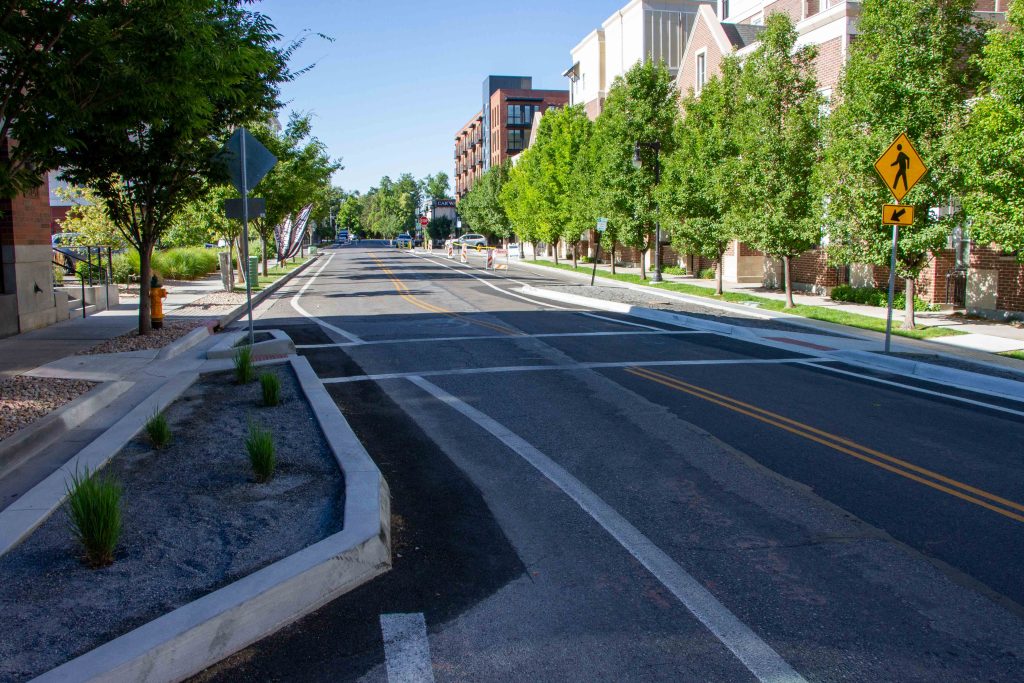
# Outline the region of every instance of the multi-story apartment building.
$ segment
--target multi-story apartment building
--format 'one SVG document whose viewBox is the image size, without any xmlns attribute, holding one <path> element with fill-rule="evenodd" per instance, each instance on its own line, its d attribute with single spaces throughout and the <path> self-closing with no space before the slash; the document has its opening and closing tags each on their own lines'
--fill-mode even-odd
<svg viewBox="0 0 1024 683">
<path fill-rule="evenodd" d="M 458 199 L 466 194 L 477 179 L 493 165 L 500 165 L 526 148 L 535 115 L 553 106 L 565 106 L 569 100 L 569 92 L 564 90 L 533 90 L 531 77 L 491 75 L 483 81 L 482 108 L 455 136 L 455 189 Z"/>
<path fill-rule="evenodd" d="M 856 36 L 861 3 L 853 0 L 717 0 L 717 6 L 700 6 L 693 21 L 677 75 L 677 87 L 682 94 L 699 93 L 707 80 L 717 75 L 723 55 L 732 54 L 742 57 L 754 51 L 766 16 L 773 12 L 784 12 L 792 18 L 799 34 L 798 44 L 816 46 L 817 54 L 814 66 L 820 92 L 829 100 L 839 82 L 851 42 Z M 952 235 L 947 249 L 936 253 L 917 281 L 920 294 L 930 302 L 955 304 L 991 317 L 1003 317 L 1024 310 L 1024 268 L 991 245 L 973 245 L 959 235 Z M 859 286 L 880 286 L 888 279 L 888 268 L 853 263 L 842 267 L 829 266 L 824 249 L 817 247 L 792 262 L 794 286 L 823 293 L 840 284 Z M 732 282 L 764 282 L 769 285 L 778 284 L 779 265 L 742 242 L 734 241 L 721 263 L 724 280 Z M 1003 18 L 1010 0 L 977 0 L 976 11 L 983 19 L 999 22 Z M 695 270 L 713 265 L 689 256 L 689 266 Z"/>
<path fill-rule="evenodd" d="M 599 28 L 589 33 L 571 52 L 572 66 L 563 73 L 571 81 L 570 104 L 583 105 L 590 119 L 595 119 L 602 109 L 605 98 L 615 78 L 624 74 L 639 60 L 663 61 L 674 75 L 678 71 L 688 36 L 699 8 L 706 5 L 713 9 L 715 0 L 633 0 L 606 19 Z"/>
</svg>

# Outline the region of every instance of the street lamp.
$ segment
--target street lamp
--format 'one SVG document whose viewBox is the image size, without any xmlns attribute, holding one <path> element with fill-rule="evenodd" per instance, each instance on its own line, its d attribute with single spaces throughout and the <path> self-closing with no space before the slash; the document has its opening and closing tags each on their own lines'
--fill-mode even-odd
<svg viewBox="0 0 1024 683">
<path fill-rule="evenodd" d="M 641 169 L 643 166 L 643 160 L 641 154 L 641 148 L 648 148 L 654 152 L 654 162 L 655 188 L 660 184 L 660 142 L 656 141 L 650 142 L 636 142 L 634 150 L 633 164 L 636 169 Z M 661 240 L 660 221 L 656 220 L 655 249 L 655 271 L 650 281 L 657 283 L 662 282 L 661 265 Z M 657 213 L 658 206 L 655 202 L 655 212 Z"/>
</svg>

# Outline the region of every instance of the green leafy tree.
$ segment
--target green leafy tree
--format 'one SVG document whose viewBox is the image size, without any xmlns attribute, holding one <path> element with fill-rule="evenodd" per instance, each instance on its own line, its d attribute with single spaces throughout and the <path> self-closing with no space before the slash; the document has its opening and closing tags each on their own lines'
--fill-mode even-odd
<svg viewBox="0 0 1024 683">
<path fill-rule="evenodd" d="M 455 225 L 451 218 L 447 216 L 440 216 L 429 221 L 426 227 L 426 231 L 429 238 L 435 240 L 442 240 L 446 239 L 453 233 Z"/>
<path fill-rule="evenodd" d="M 138 13 L 145 10 L 130 3 L 96 2 L 89 0 L 10 0 L 0 5 L 0 148 L 8 137 L 18 141 L 0 155 L 0 198 L 9 198 L 40 185 L 45 170 L 56 167 L 58 150 L 83 144 L 74 132 L 100 117 L 120 94 L 111 90 L 104 76 L 130 55 L 122 38 L 130 31 Z M 131 106 L 128 100 L 121 106 Z"/>
<path fill-rule="evenodd" d="M 388 176 L 383 177 L 377 187 L 371 188 L 364 199 L 362 218 L 363 225 L 368 232 L 387 239 L 392 239 L 402 232 L 409 232 L 415 228 L 421 198 L 420 186 L 410 173 L 405 173 L 395 182 Z"/>
<path fill-rule="evenodd" d="M 658 142 L 662 156 L 673 152 L 673 129 L 679 115 L 677 91 L 670 73 L 663 63 L 641 62 L 632 67 L 624 76 L 615 79 L 602 112 L 595 124 L 595 154 L 600 213 L 611 220 L 603 239 L 605 248 L 616 238 L 626 245 L 637 249 L 643 256 L 653 243 L 653 233 L 657 217 L 655 197 L 655 152 L 648 145 Z M 633 163 L 635 145 L 640 142 L 641 168 L 636 168 Z M 641 258 L 641 277 L 647 277 Z"/>
<path fill-rule="evenodd" d="M 459 212 L 463 219 L 464 224 L 479 232 L 506 239 L 511 235 L 511 223 L 500 198 L 504 186 L 508 181 L 511 167 L 511 163 L 507 161 L 503 164 L 489 168 L 475 184 L 459 204 Z"/>
<path fill-rule="evenodd" d="M 520 154 L 517 164 L 509 169 L 507 181 L 503 184 L 498 198 L 500 204 L 508 219 L 510 236 L 513 232 L 521 241 L 532 243 L 536 255 L 539 242 L 545 239 L 545 232 L 540 217 L 544 211 L 540 189 L 540 161 L 535 147 L 530 147 Z M 473 204 L 466 205 L 466 199 L 473 199 L 468 194 L 460 205 L 460 211 L 465 217 L 467 208 L 473 216 Z"/>
<path fill-rule="evenodd" d="M 830 257 L 837 262 L 889 265 L 892 229 L 880 224 L 880 207 L 893 199 L 872 168 L 876 159 L 900 132 L 906 132 L 931 170 L 903 200 L 918 206 L 913 227 L 901 230 L 897 253 L 897 273 L 906 279 L 906 308 L 904 328 L 914 328 L 914 281 L 930 257 L 930 251 L 943 248 L 951 231 L 963 215 L 940 215 L 929 210 L 947 206 L 951 196 L 959 195 L 962 189 L 956 165 L 951 160 L 950 136 L 981 76 L 974 56 L 980 52 L 984 36 L 973 16 L 974 0 L 863 0 L 857 40 L 851 43 L 849 57 L 839 88 L 839 103 L 825 127 L 826 153 L 818 174 L 823 222 L 828 235 Z"/>
<path fill-rule="evenodd" d="M 1018 260 L 1024 260 L 1024 4 L 1018 2 L 1010 5 L 1006 25 L 990 31 L 981 64 L 985 79 L 985 86 L 970 112 L 967 124 L 954 138 L 954 157 L 962 173 L 964 184 L 961 204 L 971 221 L 970 230 L 972 238 L 981 243 L 996 243 L 1007 252 L 1016 253 Z"/>
<path fill-rule="evenodd" d="M 275 228 L 289 216 L 297 213 L 311 203 L 317 211 L 310 215 L 312 220 L 322 219 L 329 209 L 332 189 L 330 180 L 333 173 L 343 167 L 340 163 L 331 160 L 324 144 L 312 135 L 312 124 L 310 115 L 294 113 L 283 131 L 277 132 L 270 124 L 260 123 L 248 127 L 254 136 L 278 159 L 277 163 L 253 189 L 251 195 L 265 200 L 266 216 L 252 220 L 251 225 L 260 239 L 263 275 L 267 275 L 269 246 L 273 244 Z"/>
<path fill-rule="evenodd" d="M 422 191 L 425 197 L 432 200 L 449 199 L 449 176 L 443 171 L 436 174 L 427 176 L 422 182 Z"/>
<path fill-rule="evenodd" d="M 676 150 L 666 158 L 664 178 L 658 194 L 658 201 L 674 245 L 680 253 L 693 253 L 715 260 L 717 265 L 716 292 L 720 296 L 723 291 L 723 256 L 731 240 L 735 238 L 735 221 L 730 219 L 730 212 L 734 203 L 734 189 L 741 180 L 739 168 L 739 155 L 736 142 L 737 120 L 741 104 L 740 83 L 741 64 L 735 57 L 728 56 L 722 62 L 720 75 L 706 83 L 699 97 L 691 93 L 683 103 L 683 115 L 676 128 Z"/>
<path fill-rule="evenodd" d="M 288 78 L 287 51 L 276 46 L 278 37 L 268 19 L 232 0 L 140 0 L 117 5 L 132 18 L 131 29 L 121 36 L 118 49 L 124 58 L 101 76 L 105 93 L 114 93 L 87 126 L 71 131 L 71 137 L 81 143 L 62 150 L 59 160 L 64 176 L 72 183 L 90 186 L 105 203 L 108 213 L 140 255 L 141 276 L 139 334 L 148 333 L 151 327 L 149 293 L 152 250 L 179 210 L 202 191 L 209 178 L 218 179 L 225 174 L 213 158 L 232 127 L 254 120 L 276 109 L 278 84 Z"/>
<path fill-rule="evenodd" d="M 363 231 L 361 219 L 362 209 L 362 204 L 357 193 L 345 197 L 339 208 L 338 213 L 336 218 L 338 227 L 341 229 L 347 230 L 350 236 L 354 236 Z"/>
<path fill-rule="evenodd" d="M 78 234 L 76 242 L 83 245 L 109 246 L 121 249 L 126 247 L 127 243 L 118 227 L 110 218 L 101 200 L 89 188 L 73 187 L 59 187 L 55 193 L 64 200 L 73 202 L 64 219 L 60 220 L 61 231 Z"/>
<path fill-rule="evenodd" d="M 790 259 L 819 243 L 821 234 L 810 180 L 819 155 L 821 98 L 818 93 L 812 63 L 816 53 L 813 47 L 796 48 L 797 32 L 788 14 L 774 13 L 767 18 L 765 31 L 761 34 L 759 47 L 745 60 L 740 76 L 739 97 L 742 104 L 736 118 L 735 139 L 739 159 L 735 167 L 734 201 L 726 221 L 745 241 L 767 254 L 783 261 L 786 307 L 793 307 Z"/>
</svg>

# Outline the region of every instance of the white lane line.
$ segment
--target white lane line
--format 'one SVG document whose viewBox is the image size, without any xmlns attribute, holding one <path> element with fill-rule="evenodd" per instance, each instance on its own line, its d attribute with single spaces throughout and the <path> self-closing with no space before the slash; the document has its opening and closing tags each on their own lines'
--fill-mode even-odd
<svg viewBox="0 0 1024 683">
<path fill-rule="evenodd" d="M 519 436 L 495 420 L 421 377 L 410 377 L 409 381 L 471 420 L 519 455 L 573 500 L 596 521 L 624 548 L 643 565 L 720 641 L 735 655 L 758 680 L 767 683 L 797 683 L 805 680 L 773 649 L 732 613 L 710 592 L 635 527 L 574 476 Z"/>
<path fill-rule="evenodd" d="M 383 637 L 388 683 L 433 683 L 434 679 L 424 614 L 420 613 L 398 614 L 383 614 L 379 617 Z"/>
<path fill-rule="evenodd" d="M 1013 415 L 1024 417 L 1024 412 L 1001 406 L 959 396 L 892 381 L 868 375 L 852 372 L 813 361 L 804 360 L 802 364 L 861 379 L 898 388 L 904 390 L 915 392 L 947 399 Z M 840 359 L 834 359 L 838 362 L 844 362 Z M 919 381 L 932 381 L 922 379 Z M 969 391 L 970 389 L 963 389 Z"/>
<path fill-rule="evenodd" d="M 326 329 L 330 330 L 356 344 L 363 343 L 359 337 L 326 322 L 305 310 L 299 303 L 300 298 L 329 264 L 333 259 L 336 254 L 331 254 L 324 263 L 318 270 L 293 297 L 290 302 L 293 309 L 302 315 L 312 320 Z"/>
<path fill-rule="evenodd" d="M 519 339 L 544 338 L 601 337 L 610 336 L 653 336 L 708 335 L 712 333 L 695 330 L 665 330 L 651 327 L 651 331 L 609 331 L 523 334 L 514 336 L 504 335 L 475 335 L 429 338 L 414 338 L 367 340 L 357 344 L 348 342 L 300 345 L 296 345 L 296 349 L 311 349 L 340 348 L 358 345 L 363 346 L 460 341 L 492 340 L 511 341 Z"/>
<path fill-rule="evenodd" d="M 579 314 L 584 316 L 612 322 L 624 325 L 638 327 L 650 330 L 663 330 L 663 328 L 657 328 L 659 327 L 639 323 L 629 322 L 593 313 L 579 311 Z"/>
<path fill-rule="evenodd" d="M 441 261 L 436 260 L 437 257 L 415 254 L 414 251 L 414 256 L 455 271 L 480 282 L 500 293 L 522 300 L 535 305 L 539 305 L 558 310 L 575 310 L 560 306 L 554 305 L 544 301 L 531 298 L 511 292 L 495 285 L 483 278 L 477 276 L 462 269 L 457 268 Z M 501 279 L 507 280 L 518 285 L 523 284 L 506 277 Z"/>
<path fill-rule="evenodd" d="M 566 372 L 629 367 L 661 367 L 727 365 L 803 364 L 809 362 L 805 359 L 756 359 L 644 361 L 612 362 L 590 362 L 565 364 L 508 366 L 499 366 L 480 368 L 463 368 L 423 371 L 386 373 L 340 377 L 320 378 L 323 384 L 347 383 L 365 381 L 378 381 L 394 379 L 406 379 L 414 377 L 426 377 L 545 371 Z M 835 362 L 823 358 L 820 363 Z"/>
</svg>

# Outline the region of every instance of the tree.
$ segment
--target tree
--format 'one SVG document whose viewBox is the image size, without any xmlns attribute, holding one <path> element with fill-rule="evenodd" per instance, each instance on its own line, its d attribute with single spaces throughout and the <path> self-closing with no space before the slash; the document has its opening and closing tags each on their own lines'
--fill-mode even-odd
<svg viewBox="0 0 1024 683">
<path fill-rule="evenodd" d="M 298 212 L 307 205 L 312 204 L 321 210 L 310 217 L 315 219 L 323 217 L 330 202 L 332 189 L 329 181 L 333 173 L 343 167 L 340 163 L 331 160 L 324 144 L 312 135 L 312 123 L 309 114 L 293 113 L 284 131 L 278 132 L 268 123 L 250 124 L 250 132 L 278 159 L 277 163 L 251 191 L 252 196 L 263 198 L 266 204 L 266 215 L 251 222 L 261 242 L 262 268 L 264 276 L 268 271 L 268 245 L 273 243 L 275 228 L 289 216 Z"/>
<path fill-rule="evenodd" d="M 235 278 L 234 268 L 236 261 L 234 254 L 234 247 L 242 232 L 242 224 L 239 220 L 227 218 L 223 208 L 224 201 L 236 196 L 236 191 L 231 185 L 206 185 L 175 214 L 167 231 L 161 239 L 162 246 L 196 246 L 210 242 L 217 238 L 223 238 L 227 246 L 230 271 L 227 275 L 227 291 L 233 291 Z"/>
<path fill-rule="evenodd" d="M 447 216 L 434 217 L 429 221 L 426 227 L 426 231 L 429 238 L 433 240 L 443 240 L 448 238 L 453 232 L 455 226 L 451 218 Z"/>
<path fill-rule="evenodd" d="M 1024 261 L 1024 4 L 1012 3 L 1008 11 L 1007 24 L 990 32 L 981 65 L 985 79 L 985 86 L 971 110 L 965 127 L 956 133 L 953 146 L 955 159 L 961 171 L 964 185 L 961 204 L 970 220 L 971 237 L 980 243 L 997 243 L 1005 252 L 1016 253 L 1018 260 Z"/>
<path fill-rule="evenodd" d="M 819 243 L 821 234 L 810 179 L 819 154 L 821 97 L 818 93 L 812 65 L 816 52 L 811 46 L 796 49 L 797 32 L 788 14 L 776 13 L 769 15 L 757 49 L 745 60 L 740 76 L 739 97 L 742 104 L 736 117 L 735 138 L 739 159 L 736 165 L 733 208 L 727 215 L 728 221 L 742 239 L 761 251 L 783 261 L 786 308 L 793 307 L 791 273 L 791 259 Z"/>
<path fill-rule="evenodd" d="M 511 236 L 511 226 L 508 216 L 500 199 L 503 186 L 508 182 L 511 165 L 507 160 L 504 164 L 493 166 L 484 173 L 459 204 L 459 212 L 464 222 L 476 231 L 506 239 Z"/>
<path fill-rule="evenodd" d="M 106 73 L 95 76 L 120 97 L 111 98 L 88 126 L 73 130 L 71 136 L 82 144 L 62 150 L 59 161 L 65 177 L 71 182 L 92 187 L 106 205 L 108 213 L 140 255 L 141 272 L 139 334 L 150 331 L 149 275 L 153 248 L 182 206 L 202 192 L 208 178 L 222 178 L 225 172 L 213 158 L 231 127 L 260 118 L 277 107 L 277 85 L 288 78 L 287 52 L 273 46 L 278 38 L 266 16 L 243 9 L 237 0 L 140 0 L 118 5 L 133 18 L 132 28 L 121 37 L 119 48 L 125 58 Z"/>
<path fill-rule="evenodd" d="M 904 201 L 918 205 L 913 226 L 900 231 L 897 253 L 897 273 L 905 278 L 907 303 L 904 328 L 914 328 L 914 281 L 930 257 L 930 251 L 943 248 L 953 227 L 962 220 L 962 214 L 940 215 L 930 209 L 948 206 L 951 197 L 961 194 L 961 182 L 951 155 L 950 137 L 981 77 L 974 56 L 979 53 L 983 40 L 982 29 L 973 20 L 973 0 L 863 0 L 857 40 L 851 43 L 849 57 L 839 88 L 840 103 L 829 118 L 825 129 L 826 151 L 818 175 L 824 226 L 829 238 L 829 256 L 838 262 L 889 265 L 892 229 L 880 225 L 880 206 L 893 200 L 872 169 L 874 161 L 900 132 L 906 131 L 930 169 Z"/>
<path fill-rule="evenodd" d="M 410 173 L 403 173 L 397 182 L 386 176 L 382 178 L 378 186 L 371 189 L 364 198 L 362 224 L 368 232 L 391 240 L 400 233 L 414 230 L 416 223 L 421 198 L 419 185 Z"/>
<path fill-rule="evenodd" d="M 436 174 L 426 176 L 422 182 L 422 192 L 428 198 L 434 200 L 445 199 L 449 198 L 449 176 L 443 171 Z"/>
<path fill-rule="evenodd" d="M 358 194 L 352 194 L 345 197 L 339 208 L 338 213 L 336 218 L 339 228 L 347 230 L 350 236 L 354 236 L 362 231 L 361 217 L 362 209 L 361 202 Z"/>
<path fill-rule="evenodd" d="M 509 169 L 507 181 L 503 184 L 498 199 L 500 205 L 508 220 L 510 235 L 514 232 L 518 239 L 532 244 L 536 256 L 537 244 L 544 239 L 544 229 L 540 217 L 543 211 L 541 194 L 539 189 L 540 166 L 535 147 L 530 147 L 520 154 L 517 164 Z M 470 217 L 474 215 L 473 197 L 467 195 L 460 204 L 460 211 L 465 218 L 468 208 Z"/>
<path fill-rule="evenodd" d="M 110 218 L 104 206 L 97 196 L 89 188 L 73 187 L 59 187 L 55 193 L 62 199 L 73 202 L 66 215 L 60 222 L 61 231 L 78 234 L 76 242 L 83 245 L 110 246 L 119 249 L 125 248 L 127 243 L 117 226 Z"/>
<path fill-rule="evenodd" d="M 721 64 L 721 75 L 708 81 L 698 97 L 691 92 L 683 103 L 683 115 L 676 128 L 676 150 L 666 158 L 664 178 L 657 197 L 665 223 L 669 225 L 673 243 L 680 253 L 695 253 L 717 261 L 716 294 L 723 294 L 723 256 L 735 234 L 735 222 L 729 216 L 734 200 L 734 188 L 741 180 L 739 173 L 739 156 L 736 143 L 737 119 L 740 106 L 740 61 L 728 55 Z"/>
<path fill-rule="evenodd" d="M 39 185 L 46 170 L 56 166 L 54 154 L 59 148 L 82 145 L 73 132 L 102 114 L 120 94 L 111 90 L 103 79 L 97 78 L 126 57 L 122 37 L 132 29 L 138 10 L 113 2 L 94 2 L 90 0 L 9 0 L 0 9 L 0 145 L 10 137 L 18 142 L 9 147 L 6 155 L 0 153 L 0 198 L 9 198 Z"/>
</svg>

